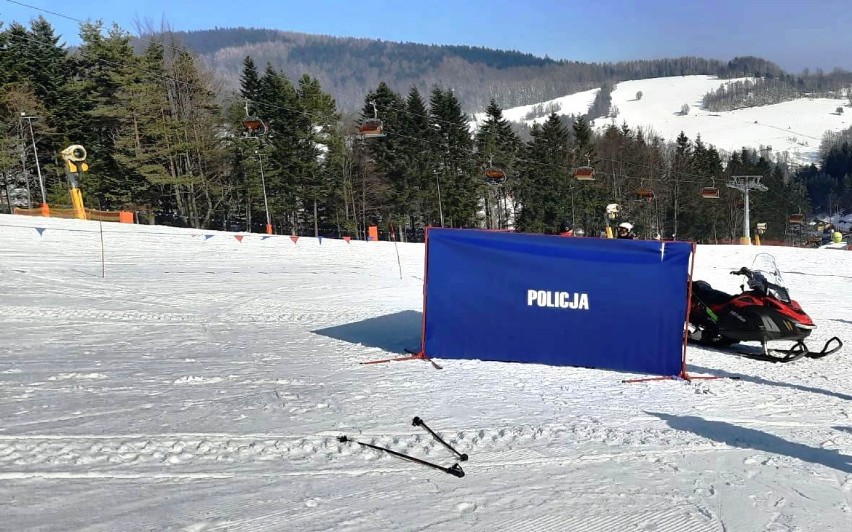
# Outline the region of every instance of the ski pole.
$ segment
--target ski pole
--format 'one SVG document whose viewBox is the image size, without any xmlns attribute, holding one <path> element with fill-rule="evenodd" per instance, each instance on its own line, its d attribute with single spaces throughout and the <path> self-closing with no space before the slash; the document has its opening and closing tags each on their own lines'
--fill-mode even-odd
<svg viewBox="0 0 852 532">
<path fill-rule="evenodd" d="M 458 456 L 460 461 L 468 461 L 468 455 L 466 454 L 460 453 L 453 447 L 445 441 L 429 427 L 425 423 L 421 418 L 415 416 L 412 421 L 413 426 L 421 426 L 427 430 L 431 435 L 455 454 Z"/>
<path fill-rule="evenodd" d="M 338 441 L 342 443 L 353 442 L 365 447 L 386 452 L 392 455 L 430 467 L 437 469 L 460 478 L 464 476 L 465 474 L 463 470 L 457 463 L 450 467 L 445 467 L 401 453 L 392 450 L 387 448 L 377 446 L 352 439 L 345 436 L 338 437 Z"/>
</svg>

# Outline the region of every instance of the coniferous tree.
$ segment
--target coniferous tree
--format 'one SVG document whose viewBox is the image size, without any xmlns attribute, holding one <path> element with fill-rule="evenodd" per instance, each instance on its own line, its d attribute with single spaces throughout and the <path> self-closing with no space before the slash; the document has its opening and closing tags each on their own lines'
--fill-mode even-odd
<svg viewBox="0 0 852 532">
<path fill-rule="evenodd" d="M 569 189 L 571 176 L 566 162 L 570 156 L 569 133 L 555 113 L 551 113 L 543 125 L 535 124 L 531 132 L 532 139 L 525 150 L 521 181 L 518 187 L 518 199 L 521 206 L 517 223 L 519 231 L 530 232 L 557 233 L 566 219 L 570 217 L 571 210 Z"/>
<path fill-rule="evenodd" d="M 569 198 L 572 203 L 571 214 L 572 224 L 584 230 L 587 236 L 595 236 L 603 230 L 606 205 L 614 202 L 608 194 L 602 182 L 582 182 L 572 181 L 569 190 Z M 599 167 L 601 162 L 596 149 L 595 135 L 585 115 L 577 118 L 571 128 L 574 138 L 568 161 L 569 167 L 573 169 L 582 166 Z"/>
<path fill-rule="evenodd" d="M 424 211 L 436 183 L 437 171 L 437 160 L 435 154 L 438 130 L 430 123 L 429 111 L 420 92 L 416 87 L 412 87 L 405 102 L 405 111 L 401 121 L 402 137 L 400 160 L 404 167 L 399 183 L 395 186 L 396 194 L 405 210 L 401 213 L 407 229 L 413 231 L 422 229 L 428 218 Z"/>
<path fill-rule="evenodd" d="M 124 86 L 135 81 L 138 73 L 139 61 L 133 51 L 130 35 L 114 25 L 104 36 L 101 22 L 82 24 L 80 34 L 82 42 L 79 51 L 76 70 L 78 79 L 73 88 L 79 110 L 76 116 L 78 126 L 71 133 L 72 143 L 84 145 L 89 155 L 89 172 L 82 177 L 81 184 L 85 200 L 99 208 L 115 210 L 130 202 L 139 182 L 125 173 L 125 168 L 116 158 L 115 140 L 132 121 L 133 110 L 124 106 L 128 101 L 129 95 Z"/>
<path fill-rule="evenodd" d="M 507 120 L 503 116 L 502 110 L 493 98 L 485 111 L 485 119 L 477 130 L 475 137 L 475 145 L 478 161 L 484 166 L 491 166 L 504 172 L 508 181 L 496 189 L 487 187 L 484 191 L 486 218 L 486 228 L 502 228 L 508 223 L 509 215 L 506 208 L 509 198 L 513 196 L 511 192 L 515 179 L 510 180 L 508 176 L 513 176 L 515 163 L 522 145 L 520 139 Z"/>
<path fill-rule="evenodd" d="M 405 103 L 402 97 L 382 81 L 376 89 L 365 96 L 361 114 L 361 123 L 374 119 L 381 120 L 384 136 L 371 138 L 360 136 L 355 137 L 355 149 L 357 154 L 356 213 L 360 221 L 361 233 L 366 236 L 366 226 L 378 224 L 386 217 L 397 218 L 404 214 L 406 193 L 404 184 L 406 171 L 405 160 L 400 155 L 404 153 L 406 144 L 412 141 L 405 133 L 403 121 L 405 117 Z"/>
<path fill-rule="evenodd" d="M 256 66 L 251 56 L 246 56 L 243 62 L 243 70 L 240 79 L 240 95 L 250 102 L 258 102 L 260 94 L 260 77 Z M 252 109 L 250 104 L 249 109 L 249 113 L 255 112 L 255 114 L 261 110 Z"/>
<path fill-rule="evenodd" d="M 273 217 L 279 219 L 283 228 L 292 234 L 298 234 L 299 230 L 298 212 L 301 207 L 298 188 L 300 173 L 305 162 L 303 158 L 309 121 L 300 108 L 295 87 L 285 75 L 268 64 L 259 82 L 258 99 L 258 106 L 262 111 L 262 116 L 268 120 L 269 134 L 268 141 L 261 150 L 263 160 L 268 162 L 265 172 L 266 188 L 270 211 Z M 264 206 L 258 170 L 253 173 L 259 178 L 252 178 L 247 216 L 251 218 L 251 211 L 262 211 Z"/>
<path fill-rule="evenodd" d="M 678 238 L 679 234 L 679 228 L 678 224 L 682 205 L 681 205 L 684 183 L 689 178 L 692 173 L 692 144 L 687 136 L 682 132 L 677 136 L 676 143 L 671 158 L 671 171 L 669 183 L 670 197 L 670 203 L 668 207 L 669 218 L 671 219 L 671 238 Z"/>
<path fill-rule="evenodd" d="M 439 183 L 441 187 L 441 209 L 443 213 L 443 225 L 454 227 L 468 227 L 477 225 L 477 201 L 476 192 L 478 183 L 473 176 L 477 169 L 472 157 L 473 143 L 468 127 L 468 117 L 462 112 L 460 104 L 450 89 L 444 90 L 435 85 L 430 95 L 430 113 L 432 124 L 438 132 L 436 140 L 436 153 Z"/>
<path fill-rule="evenodd" d="M 305 74 L 300 80 L 297 95 L 300 109 L 309 120 L 303 149 L 305 165 L 301 173 L 300 193 L 305 207 L 311 210 L 313 223 L 313 232 L 315 237 L 319 237 L 320 206 L 325 213 L 327 207 L 331 206 L 336 183 L 336 177 L 328 155 L 331 147 L 339 143 L 336 137 L 338 133 L 335 126 L 340 119 L 334 99 L 322 90 L 319 81 Z"/>
</svg>

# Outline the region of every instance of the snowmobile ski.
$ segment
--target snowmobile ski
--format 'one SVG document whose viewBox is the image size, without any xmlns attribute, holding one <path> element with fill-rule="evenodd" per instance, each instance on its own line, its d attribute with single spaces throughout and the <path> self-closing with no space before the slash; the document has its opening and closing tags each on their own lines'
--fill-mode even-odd
<svg viewBox="0 0 852 532">
<path fill-rule="evenodd" d="M 464 453 L 460 453 L 430 428 L 426 424 L 420 417 L 415 416 L 412 421 L 412 426 L 421 426 L 431 434 L 435 439 L 446 447 L 452 452 L 457 455 L 460 461 L 468 461 L 468 455 Z"/>
<path fill-rule="evenodd" d="M 394 456 L 436 469 L 460 478 L 465 476 L 463 469 L 456 463 L 449 467 L 446 467 L 430 462 L 386 448 L 362 442 L 345 436 L 338 436 L 338 441 L 342 443 L 352 442 L 362 446 L 377 450 L 386 452 Z"/>
<path fill-rule="evenodd" d="M 777 363 L 789 363 L 803 358 L 819 359 L 836 352 L 842 347 L 843 343 L 838 337 L 833 337 L 826 342 L 821 350 L 816 352 L 810 351 L 804 341 L 800 340 L 794 343 L 791 347 L 786 349 L 778 348 L 769 348 L 764 344 L 760 348 L 752 349 L 746 345 L 737 345 L 727 346 L 695 341 L 723 352 L 728 352 L 738 356 L 755 360 Z"/>
</svg>

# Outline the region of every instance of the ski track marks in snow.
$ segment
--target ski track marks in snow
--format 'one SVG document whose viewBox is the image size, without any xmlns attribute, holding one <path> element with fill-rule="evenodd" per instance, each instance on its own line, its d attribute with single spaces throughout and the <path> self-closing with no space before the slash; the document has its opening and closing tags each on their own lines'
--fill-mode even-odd
<svg viewBox="0 0 852 532">
<path fill-rule="evenodd" d="M 274 461 L 278 464 L 308 465 L 310 470 L 291 474 L 321 474 L 333 471 L 352 474 L 351 466 L 362 473 L 370 472 L 357 465 L 375 462 L 401 470 L 417 470 L 420 466 L 411 466 L 383 452 L 351 443 L 340 443 L 335 436 L 284 437 L 272 434 L 175 434 L 152 435 L 0 435 L 0 477 L 17 478 L 30 474 L 35 477 L 98 475 L 108 477 L 111 470 L 130 475 L 135 467 L 154 465 L 176 466 L 227 463 L 245 464 Z M 526 426 L 451 432 L 445 432 L 442 437 L 458 450 L 472 456 L 470 464 L 478 468 L 524 466 L 532 464 L 587 462 L 600 462 L 646 454 L 650 457 L 717 451 L 719 446 L 674 430 L 663 430 L 652 434 L 640 427 L 615 430 L 591 419 L 589 425 Z M 353 436 L 356 440 L 425 459 L 450 460 L 455 457 L 430 435 L 400 434 L 376 436 Z M 578 445 L 586 446 L 595 442 L 605 443 L 612 451 L 578 452 Z"/>
<path fill-rule="evenodd" d="M 395 246 L 390 244 L 278 239 L 190 238 L 184 230 L 158 228 L 158 236 L 136 234 L 149 228 L 116 227 L 106 237 L 106 279 L 101 278 L 97 235 L 59 230 L 92 223 L 0 216 L 5 223 L 49 225 L 42 237 L 32 227 L 0 232 L 0 393 L 0 500 L 0 512 L 11 529 L 188 530 L 583 530 L 842 530 L 852 514 L 852 414 L 847 383 L 851 368 L 847 349 L 826 359 L 771 366 L 688 346 L 688 361 L 697 373 L 733 377 L 715 381 L 620 384 L 622 374 L 586 369 L 449 360 L 439 373 L 421 362 L 363 366 L 357 363 L 392 356 L 420 335 L 423 245 L 399 244 L 404 279 L 400 280 Z M 796 298 L 819 322 L 814 341 L 852 332 L 846 313 L 852 290 L 836 273 L 848 271 L 852 254 L 772 247 Z M 699 246 L 695 273 L 721 289 L 733 291 L 738 282 L 727 272 L 751 263 L 754 252 L 739 246 Z M 462 479 L 336 438 L 341 435 L 447 466 L 458 460 L 450 451 L 408 422 L 417 413 L 450 444 L 470 456 Z"/>
</svg>

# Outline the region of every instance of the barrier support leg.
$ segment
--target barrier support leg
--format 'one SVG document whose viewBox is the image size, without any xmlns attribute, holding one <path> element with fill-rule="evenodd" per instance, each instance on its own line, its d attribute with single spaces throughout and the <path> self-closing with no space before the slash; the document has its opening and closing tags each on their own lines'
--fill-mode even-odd
<svg viewBox="0 0 852 532">
<path fill-rule="evenodd" d="M 385 363 L 401 361 L 418 360 L 424 360 L 429 362 L 437 369 L 442 369 L 442 367 L 426 356 L 425 353 L 420 352 L 418 353 L 412 353 L 408 356 L 398 357 L 387 359 L 376 360 L 364 362 L 359 363 L 362 365 Z"/>
</svg>

